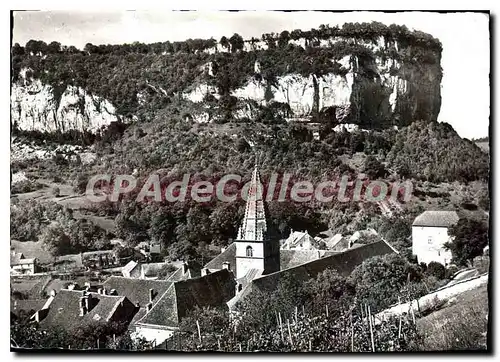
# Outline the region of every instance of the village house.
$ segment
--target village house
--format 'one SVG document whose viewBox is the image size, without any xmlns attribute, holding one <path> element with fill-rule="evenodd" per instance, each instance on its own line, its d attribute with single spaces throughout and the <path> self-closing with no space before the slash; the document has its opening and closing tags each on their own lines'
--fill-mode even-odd
<svg viewBox="0 0 500 362">
<path fill-rule="evenodd" d="M 234 274 L 226 269 L 211 273 L 195 278 L 173 282 L 172 281 L 170 286 L 146 312 L 140 319 L 135 318 L 129 329 L 135 331 L 135 336 L 144 338 L 158 345 L 171 337 L 179 328 L 179 323 L 183 317 L 186 317 L 190 311 L 197 307 L 227 307 L 226 303 L 235 296 L 235 287 Z"/>
<path fill-rule="evenodd" d="M 105 294 L 104 290 L 100 289 L 98 293 L 93 293 L 86 290 L 74 290 L 62 289 L 58 293 L 52 292 L 45 305 L 32 316 L 32 319 L 40 323 L 40 326 L 45 329 L 51 329 L 56 328 L 64 330 L 69 333 L 73 332 L 76 328 L 88 326 L 94 323 L 109 323 L 113 322 L 126 323 L 130 322 L 139 309 L 126 297 L 122 296 Z"/>
<path fill-rule="evenodd" d="M 459 217 L 456 211 L 426 211 L 416 217 L 412 225 L 412 252 L 419 263 L 424 263 L 437 262 L 446 266 L 451 262 L 452 256 L 451 251 L 445 249 L 444 244 L 450 241 L 449 229 L 458 222 Z"/>
<path fill-rule="evenodd" d="M 295 231 L 291 230 L 289 237 L 285 240 L 281 246 L 281 250 L 288 250 L 292 249 L 299 250 L 314 250 L 318 249 L 314 245 L 314 239 L 309 235 L 307 231 Z"/>
<path fill-rule="evenodd" d="M 10 260 L 11 274 L 34 274 L 38 271 L 37 258 L 25 258 L 23 253 L 12 251 L 11 253 Z"/>
</svg>

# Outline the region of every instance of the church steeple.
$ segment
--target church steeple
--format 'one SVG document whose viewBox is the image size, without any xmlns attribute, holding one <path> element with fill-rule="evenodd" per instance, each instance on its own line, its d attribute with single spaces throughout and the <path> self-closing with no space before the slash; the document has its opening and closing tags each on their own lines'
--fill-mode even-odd
<svg viewBox="0 0 500 362">
<path fill-rule="evenodd" d="M 263 188 L 257 166 L 256 166 L 252 174 L 252 178 L 248 186 L 248 191 L 244 217 L 238 232 L 238 236 L 235 241 L 236 247 L 236 275 L 238 279 L 244 277 L 250 270 L 262 270 L 263 274 L 271 273 L 280 270 L 279 240 L 270 240 L 268 237 L 266 215 L 263 192 Z"/>
<path fill-rule="evenodd" d="M 267 227 L 263 196 L 263 190 L 257 166 L 256 166 L 253 172 L 248 192 L 244 218 L 242 224 L 239 229 L 237 240 L 264 241 L 267 231 Z"/>
</svg>

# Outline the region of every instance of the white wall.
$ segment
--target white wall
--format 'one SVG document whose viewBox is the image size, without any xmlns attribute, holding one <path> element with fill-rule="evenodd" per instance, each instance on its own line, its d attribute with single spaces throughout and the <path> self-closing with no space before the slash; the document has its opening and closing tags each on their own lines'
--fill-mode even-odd
<svg viewBox="0 0 500 362">
<path fill-rule="evenodd" d="M 236 242 L 236 253 L 237 273 L 236 277 L 239 278 L 244 277 L 249 269 L 259 269 L 264 270 L 264 258 L 263 243 L 241 242 Z M 246 247 L 251 246 L 253 250 L 253 255 L 251 258 L 246 256 Z"/>
<path fill-rule="evenodd" d="M 157 329 L 140 326 L 136 326 L 134 337 L 140 338 L 144 338 L 148 341 L 155 341 L 156 345 L 158 345 L 162 343 L 173 335 L 174 331 L 170 330 Z"/>
<path fill-rule="evenodd" d="M 428 227 L 414 226 L 412 229 L 412 253 L 417 256 L 418 263 L 423 262 L 427 264 L 433 261 L 446 265 L 450 263 L 452 256 L 450 251 L 445 250 L 444 244 L 450 240 L 448 233 L 448 229 L 445 227 Z"/>
</svg>

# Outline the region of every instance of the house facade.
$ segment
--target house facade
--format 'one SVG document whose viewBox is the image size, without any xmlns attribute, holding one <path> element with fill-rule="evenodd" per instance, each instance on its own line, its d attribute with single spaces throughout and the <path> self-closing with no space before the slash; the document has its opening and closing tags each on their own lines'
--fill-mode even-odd
<svg viewBox="0 0 500 362">
<path fill-rule="evenodd" d="M 23 254 L 12 251 L 10 258 L 11 274 L 35 274 L 37 271 L 37 258 L 25 258 Z"/>
<path fill-rule="evenodd" d="M 444 245 L 451 240 L 449 233 L 449 229 L 458 222 L 459 218 L 458 214 L 454 211 L 426 211 L 417 217 L 412 225 L 412 252 L 419 263 L 423 263 L 438 262 L 445 266 L 451 263 L 452 256 L 451 251 L 445 249 Z"/>
</svg>

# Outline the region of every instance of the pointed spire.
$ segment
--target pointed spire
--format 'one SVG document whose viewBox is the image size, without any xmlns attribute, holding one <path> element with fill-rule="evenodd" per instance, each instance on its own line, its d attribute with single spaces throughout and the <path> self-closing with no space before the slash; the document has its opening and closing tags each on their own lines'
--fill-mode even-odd
<svg viewBox="0 0 500 362">
<path fill-rule="evenodd" d="M 238 233 L 238 240 L 259 241 L 264 241 L 265 234 L 267 230 L 266 216 L 265 213 L 263 197 L 263 188 L 261 183 L 257 165 L 256 165 L 252 174 L 252 178 L 249 187 L 244 219 Z"/>
</svg>

